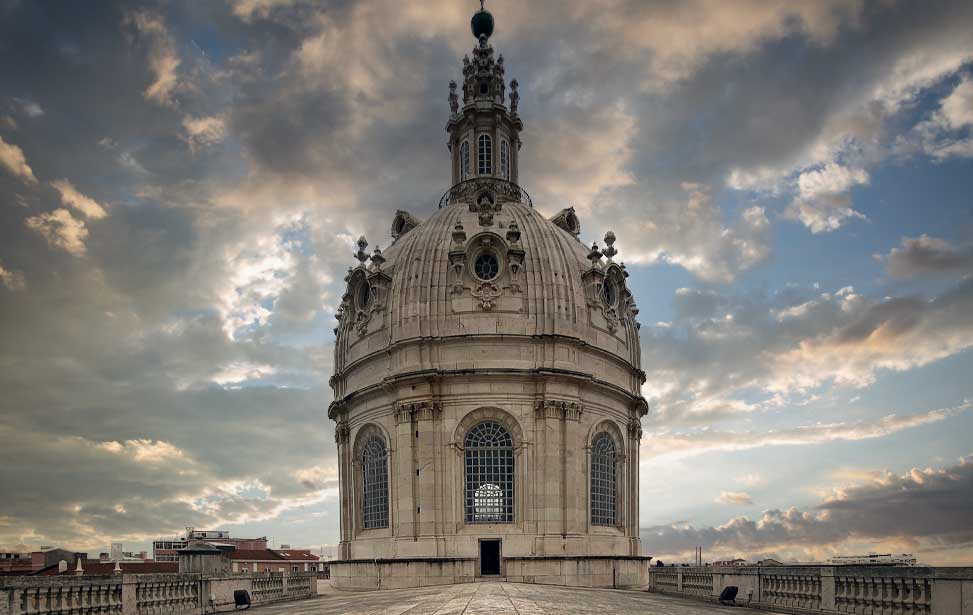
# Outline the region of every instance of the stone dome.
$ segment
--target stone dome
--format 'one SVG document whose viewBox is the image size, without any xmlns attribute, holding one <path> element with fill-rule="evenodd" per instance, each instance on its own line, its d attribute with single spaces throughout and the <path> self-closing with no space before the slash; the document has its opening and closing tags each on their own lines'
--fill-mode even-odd
<svg viewBox="0 0 973 615">
<path fill-rule="evenodd" d="M 604 258 L 600 250 L 584 246 L 577 237 L 580 228 L 573 210 L 564 210 L 549 221 L 533 208 L 523 191 L 506 181 L 481 179 L 465 181 L 446 194 L 441 207 L 424 223 L 406 212 L 397 213 L 392 225 L 394 241 L 384 252 L 376 251 L 351 271 L 339 318 L 334 384 L 338 398 L 405 373 L 499 368 L 530 370 L 553 369 L 594 375 L 632 396 L 638 396 L 642 378 L 639 368 L 639 343 L 634 300 L 626 287 L 624 266 Z M 478 338 L 483 346 L 510 347 L 514 339 L 526 350 L 516 355 L 500 352 L 469 353 L 462 349 Z M 559 338 L 571 348 L 551 357 L 543 351 Z M 370 366 L 368 358 L 383 352 L 384 370 Z M 428 352 L 408 352 L 407 347 L 421 342 Z M 477 272 L 477 262 L 492 269 Z"/>
<path fill-rule="evenodd" d="M 427 571 L 439 580 L 504 574 L 511 579 L 603 586 L 640 585 L 646 570 L 640 547 L 638 506 L 640 418 L 649 411 L 640 390 L 643 383 L 636 308 L 611 231 L 604 238 L 604 249 L 579 241 L 581 222 L 572 207 L 546 219 L 518 183 L 521 122 L 516 79 L 506 83 L 504 63 L 482 35 L 472 57 L 463 58 L 462 102 L 457 82 L 450 82 L 448 132 L 452 185 L 426 219 L 400 209 L 391 219 L 392 245 L 369 252 L 365 237 L 358 239 L 357 266 L 350 268 L 337 317 L 332 401 L 327 414 L 335 421 L 341 512 L 340 562 L 331 562 L 336 587 L 365 589 L 414 582 Z"/>
</svg>

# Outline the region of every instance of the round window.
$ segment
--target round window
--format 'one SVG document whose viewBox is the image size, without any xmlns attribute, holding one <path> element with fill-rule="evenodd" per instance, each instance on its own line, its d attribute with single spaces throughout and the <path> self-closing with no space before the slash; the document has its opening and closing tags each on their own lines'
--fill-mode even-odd
<svg viewBox="0 0 973 615">
<path fill-rule="evenodd" d="M 372 295 L 370 287 L 365 281 L 359 284 L 356 293 L 356 303 L 359 310 L 366 310 L 370 304 L 372 299 Z"/>
<path fill-rule="evenodd" d="M 614 280 L 606 279 L 603 284 L 602 289 L 602 297 L 605 303 L 610 306 L 615 306 L 617 297 L 617 292 Z"/>
<path fill-rule="evenodd" d="M 474 262 L 474 272 L 477 278 L 484 281 L 488 281 L 494 279 L 499 274 L 500 264 L 498 257 L 494 254 L 490 252 L 484 252 L 477 256 Z"/>
</svg>

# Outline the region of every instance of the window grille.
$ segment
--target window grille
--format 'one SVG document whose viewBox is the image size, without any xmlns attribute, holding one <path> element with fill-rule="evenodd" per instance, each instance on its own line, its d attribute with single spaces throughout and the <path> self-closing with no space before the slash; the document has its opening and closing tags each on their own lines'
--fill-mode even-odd
<svg viewBox="0 0 973 615">
<path fill-rule="evenodd" d="M 362 458 L 363 476 L 363 529 L 388 528 L 388 484 L 387 451 L 384 441 L 379 436 L 371 436 L 363 448 Z"/>
<path fill-rule="evenodd" d="M 507 430 L 496 421 L 484 421 L 474 426 L 468 433 L 465 439 L 466 491 L 466 523 L 513 523 L 514 471 L 512 438 Z"/>
<path fill-rule="evenodd" d="M 592 445 L 591 468 L 591 514 L 592 524 L 599 525 L 616 525 L 616 511 L 617 493 L 615 459 L 615 444 L 609 433 L 601 432 L 595 438 Z"/>
<path fill-rule="evenodd" d="M 480 135 L 478 142 L 478 173 L 481 175 L 487 175 L 492 174 L 493 170 L 492 165 L 492 140 L 490 136 L 486 135 Z"/>
<path fill-rule="evenodd" d="M 510 180 L 509 148 L 508 142 L 505 139 L 501 141 L 500 160 L 500 172 L 502 179 Z"/>
<path fill-rule="evenodd" d="M 460 152 L 460 169 L 461 181 L 468 179 L 470 172 L 470 150 L 468 141 L 464 141 L 461 145 Z"/>
<path fill-rule="evenodd" d="M 500 264 L 498 258 L 492 253 L 486 252 L 479 255 L 474 262 L 474 273 L 480 280 L 487 281 L 494 279 L 499 273 Z"/>
</svg>

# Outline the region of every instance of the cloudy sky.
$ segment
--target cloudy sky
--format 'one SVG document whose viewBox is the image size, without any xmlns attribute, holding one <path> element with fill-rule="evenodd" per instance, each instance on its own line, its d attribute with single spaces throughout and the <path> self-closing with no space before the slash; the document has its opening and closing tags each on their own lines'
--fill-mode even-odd
<svg viewBox="0 0 973 615">
<path fill-rule="evenodd" d="M 668 561 L 686 559 L 701 544 L 706 558 L 771 556 L 804 560 L 873 549 L 914 553 L 929 564 L 973 563 L 973 37 L 973 2 L 700 0 L 652 3 L 639 0 L 489 0 L 499 25 L 492 41 L 519 82 L 525 130 L 520 177 L 539 210 L 548 215 L 575 205 L 588 242 L 613 227 L 639 304 L 649 415 L 643 422 L 641 512 L 645 553 Z M 113 539 L 134 548 L 187 527 L 222 528 L 306 547 L 337 541 L 335 449 L 327 409 L 335 308 L 358 234 L 384 247 L 396 208 L 428 217 L 449 181 L 445 133 L 448 81 L 460 77 L 460 58 L 473 45 L 467 22 L 477 2 L 239 0 L 78 3 L 0 0 L 0 546 L 55 544 L 98 551 Z"/>
</svg>

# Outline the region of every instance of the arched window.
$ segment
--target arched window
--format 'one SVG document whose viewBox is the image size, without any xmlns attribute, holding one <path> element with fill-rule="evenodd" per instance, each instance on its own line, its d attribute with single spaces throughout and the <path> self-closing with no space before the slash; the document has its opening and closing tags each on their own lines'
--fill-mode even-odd
<svg viewBox="0 0 973 615">
<path fill-rule="evenodd" d="M 591 522 L 595 525 L 616 525 L 616 507 L 617 495 L 615 461 L 615 442 L 608 433 L 602 432 L 595 437 L 592 445 L 591 462 Z"/>
<path fill-rule="evenodd" d="M 364 445 L 362 454 L 363 492 L 362 504 L 363 508 L 363 529 L 385 528 L 389 526 L 388 520 L 389 514 L 387 451 L 383 439 L 377 436 L 371 436 Z"/>
<path fill-rule="evenodd" d="M 492 159 L 492 138 L 488 135 L 480 135 L 478 141 L 478 173 L 481 175 L 487 175 L 492 174 L 493 170 Z"/>
<path fill-rule="evenodd" d="M 466 523 L 513 523 L 514 480 L 513 442 L 510 434 L 502 425 L 494 421 L 485 421 L 477 424 L 469 431 L 465 439 L 466 494 Z"/>
<path fill-rule="evenodd" d="M 510 170 L 509 149 L 508 140 L 501 140 L 500 159 L 500 173 L 502 178 L 508 180 L 510 179 Z"/>
<path fill-rule="evenodd" d="M 462 181 L 468 179 L 470 174 L 470 149 L 468 141 L 463 141 L 460 148 L 460 180 Z"/>
</svg>

